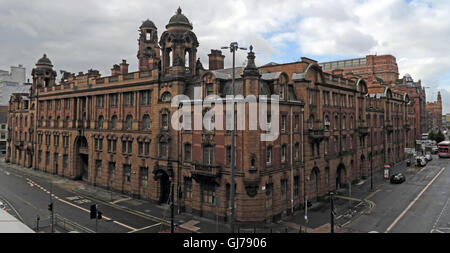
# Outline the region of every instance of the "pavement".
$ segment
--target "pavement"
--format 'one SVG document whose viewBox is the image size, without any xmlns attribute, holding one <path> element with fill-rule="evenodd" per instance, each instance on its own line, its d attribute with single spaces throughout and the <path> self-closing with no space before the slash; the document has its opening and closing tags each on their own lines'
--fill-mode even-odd
<svg viewBox="0 0 450 253">
<path fill-rule="evenodd" d="M 58 176 L 8 163 L 1 160 L 0 166 L 10 168 L 40 179 L 53 183 L 53 185 L 74 193 L 81 198 L 88 199 L 116 209 L 122 210 L 144 218 L 153 220 L 161 225 L 160 230 L 155 230 L 155 225 L 133 230 L 137 233 L 154 232 L 170 232 L 170 207 L 166 205 L 161 205 L 145 200 L 131 198 L 130 196 L 90 185 L 82 181 L 75 181 Z M 381 187 L 389 182 L 383 178 L 383 171 L 377 171 L 373 176 L 373 190 L 370 189 L 370 179 L 351 186 L 351 195 L 347 189 L 341 189 L 337 191 L 334 200 L 335 214 L 335 233 L 355 232 L 346 226 L 359 216 L 369 214 L 375 205 L 370 199 L 377 191 Z M 305 222 L 305 210 L 303 209 L 294 212 L 294 216 L 287 216 L 277 223 L 246 226 L 242 224 L 237 225 L 238 232 L 245 233 L 330 233 L 330 209 L 329 198 L 321 202 L 316 202 L 307 210 L 308 218 Z M 205 233 L 229 233 L 229 224 L 187 213 L 179 213 L 176 209 L 174 222 L 177 227 L 176 232 Z M 418 168 L 406 168 L 406 162 L 401 162 L 391 168 L 391 173 L 401 172 L 406 173 Z M 68 231 L 60 226 L 59 231 L 63 233 Z"/>
</svg>

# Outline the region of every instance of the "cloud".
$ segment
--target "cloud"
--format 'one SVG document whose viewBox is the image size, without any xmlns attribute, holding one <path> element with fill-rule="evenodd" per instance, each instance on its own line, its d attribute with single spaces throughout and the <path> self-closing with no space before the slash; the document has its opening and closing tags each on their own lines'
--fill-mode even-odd
<svg viewBox="0 0 450 253">
<path fill-rule="evenodd" d="M 424 85 L 442 89 L 450 88 L 449 78 L 443 78 L 450 70 L 450 20 L 448 16 L 450 9 L 450 1 L 438 0 L 321 0 L 283 0 L 279 1 L 259 0 L 204 1 L 192 0 L 145 1 L 139 0 L 123 1 L 119 0 L 75 1 L 60 0 L 18 1 L 0 0 L 0 56 L 0 68 L 6 69 L 11 65 L 24 64 L 30 73 L 36 61 L 46 52 L 57 68 L 77 72 L 92 68 L 99 69 L 103 75 L 109 75 L 111 66 L 126 58 L 130 64 L 130 70 L 137 70 L 137 30 L 143 20 L 149 18 L 156 24 L 160 36 L 179 5 L 192 23 L 200 44 L 197 54 L 205 67 L 208 63 L 207 54 L 213 49 L 218 49 L 235 41 L 247 48 L 251 43 L 255 48 L 257 65 L 261 65 L 274 60 L 288 62 L 303 55 L 322 60 L 363 56 L 369 54 L 392 54 L 397 58 L 401 75 L 409 72 L 416 80 L 421 79 Z M 239 51 L 236 55 L 237 65 L 245 61 L 247 52 Z M 225 51 L 225 66 L 231 66 L 231 56 L 229 51 Z"/>
</svg>

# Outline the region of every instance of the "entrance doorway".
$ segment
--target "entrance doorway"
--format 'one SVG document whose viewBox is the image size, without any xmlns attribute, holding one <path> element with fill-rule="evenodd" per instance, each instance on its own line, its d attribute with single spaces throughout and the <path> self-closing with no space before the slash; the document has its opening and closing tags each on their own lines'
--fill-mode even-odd
<svg viewBox="0 0 450 253">
<path fill-rule="evenodd" d="M 338 190 L 342 188 L 342 184 L 343 184 L 345 180 L 344 175 L 345 177 L 345 166 L 342 164 L 340 164 L 337 169 L 336 174 L 336 190 Z"/>
<path fill-rule="evenodd" d="M 89 169 L 88 171 L 89 165 L 89 152 L 87 139 L 83 136 L 78 136 L 75 141 L 74 158 L 75 158 L 74 171 L 77 179 L 79 180 L 88 181 L 89 175 Z"/>
<path fill-rule="evenodd" d="M 84 154 L 80 154 L 81 170 L 81 178 L 83 181 L 87 181 L 88 179 L 88 155 Z"/>
<path fill-rule="evenodd" d="M 170 183 L 169 176 L 165 173 L 163 173 L 160 178 L 160 193 L 159 204 L 164 204 L 168 203 L 170 192 Z"/>
</svg>

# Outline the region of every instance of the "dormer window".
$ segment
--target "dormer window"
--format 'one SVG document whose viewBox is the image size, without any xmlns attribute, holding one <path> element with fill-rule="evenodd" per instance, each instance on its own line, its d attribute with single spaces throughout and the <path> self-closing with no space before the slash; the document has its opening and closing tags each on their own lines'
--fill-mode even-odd
<svg viewBox="0 0 450 253">
<path fill-rule="evenodd" d="M 161 99 L 162 102 L 170 102 L 171 100 L 171 94 L 168 92 L 166 92 L 162 94 Z"/>
</svg>

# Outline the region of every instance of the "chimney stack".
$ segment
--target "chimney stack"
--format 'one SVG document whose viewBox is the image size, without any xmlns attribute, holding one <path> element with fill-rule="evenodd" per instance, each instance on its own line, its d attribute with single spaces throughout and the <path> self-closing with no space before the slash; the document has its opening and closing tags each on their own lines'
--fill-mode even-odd
<svg viewBox="0 0 450 253">
<path fill-rule="evenodd" d="M 119 75 L 120 73 L 120 66 L 116 64 L 114 64 L 112 70 L 111 68 L 112 76 L 114 76 Z"/>
<path fill-rule="evenodd" d="M 220 50 L 217 50 L 211 49 L 211 53 L 209 55 L 208 53 L 209 59 L 209 70 L 213 70 L 224 69 L 224 59 L 225 57 Z"/>
<path fill-rule="evenodd" d="M 122 75 L 127 74 L 128 74 L 128 66 L 130 65 L 125 62 L 127 61 L 123 59 L 121 64 L 120 65 L 120 72 Z"/>
</svg>

